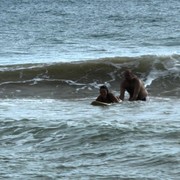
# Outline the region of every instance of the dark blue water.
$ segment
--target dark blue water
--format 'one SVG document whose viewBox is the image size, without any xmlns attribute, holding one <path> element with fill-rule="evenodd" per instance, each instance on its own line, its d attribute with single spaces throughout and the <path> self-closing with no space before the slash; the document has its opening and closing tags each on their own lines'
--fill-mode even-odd
<svg viewBox="0 0 180 180">
<path fill-rule="evenodd" d="M 69 1 L 63 0 L 59 1 L 55 0 L 52 1 L 48 0 L 39 1 L 35 0 L 30 1 L 14 0 L 5 1 L 0 1 L 0 38 L 1 42 L 0 47 L 0 63 L 5 64 L 37 62 L 56 62 L 93 59 L 101 57 L 128 56 L 135 56 L 151 54 L 162 55 L 166 55 L 179 54 L 180 50 L 179 46 L 180 38 L 180 19 L 179 15 L 180 7 L 180 2 L 177 0 L 168 1 L 158 0 L 143 1 L 131 0 L 126 1 L 116 0 L 109 1 L 105 0 L 101 1 L 97 0 L 73 0 Z"/>
</svg>

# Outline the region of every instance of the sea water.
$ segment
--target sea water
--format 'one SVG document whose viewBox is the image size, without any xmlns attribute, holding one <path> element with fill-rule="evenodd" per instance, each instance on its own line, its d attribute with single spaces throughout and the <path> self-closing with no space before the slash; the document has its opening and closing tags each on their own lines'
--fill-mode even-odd
<svg viewBox="0 0 180 180">
<path fill-rule="evenodd" d="M 179 160 L 180 155 L 179 148 L 179 119 L 180 115 L 179 110 L 180 103 L 179 100 L 167 98 L 163 99 L 152 98 L 147 102 L 126 102 L 106 107 L 89 106 L 90 99 L 64 100 L 40 99 L 41 100 L 25 99 L 7 99 L 0 103 L 1 113 L 1 120 L 0 124 L 1 130 L 1 149 L 0 153 L 1 157 L 1 178 L 6 179 L 98 179 L 179 179 Z"/>
<path fill-rule="evenodd" d="M 0 43 L 0 154 L 0 179 L 7 179 L 114 179 L 146 179 L 175 180 L 180 178 L 180 115 L 179 111 L 180 103 L 180 42 L 180 13 L 180 2 L 176 0 L 169 1 L 157 0 L 144 1 L 130 0 L 125 1 L 115 0 L 108 1 L 92 0 L 51 0 L 33 1 L 19 0 L 0 0 L 0 7 Z M 99 95 L 99 85 L 106 84 L 112 92 L 118 96 L 120 83 L 123 79 L 122 72 L 128 67 L 144 82 L 149 94 L 147 102 L 129 102 L 127 93 L 124 102 L 106 107 L 93 106 L 89 104 Z"/>
<path fill-rule="evenodd" d="M 119 0 L 59 0 L 33 0 L 29 1 L 25 0 L 1 0 L 0 5 L 0 15 L 1 25 L 0 38 L 1 42 L 0 49 L 0 55 L 1 64 L 27 63 L 44 62 L 64 62 L 84 60 L 118 56 L 134 56 L 154 54 L 160 55 L 179 54 L 180 48 L 179 44 L 180 40 L 179 37 L 180 21 L 179 14 L 180 4 L 179 0 L 166 1 L 160 0 L 129 0 L 125 1 Z"/>
</svg>

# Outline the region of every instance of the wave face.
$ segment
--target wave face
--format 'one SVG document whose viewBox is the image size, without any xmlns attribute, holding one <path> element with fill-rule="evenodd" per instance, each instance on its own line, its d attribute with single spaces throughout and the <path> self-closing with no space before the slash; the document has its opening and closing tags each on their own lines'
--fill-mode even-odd
<svg viewBox="0 0 180 180">
<path fill-rule="evenodd" d="M 180 88 L 179 84 L 180 80 L 180 55 L 165 56 L 161 56 L 145 55 L 147 56 L 133 57 L 122 57 L 106 58 L 87 61 L 64 63 L 42 64 L 24 64 L 4 66 L 0 66 L 0 78 L 1 98 L 15 98 L 19 97 L 26 98 L 24 97 L 41 98 L 81 98 L 97 96 L 99 85 L 105 84 L 113 91 L 119 93 L 119 85 L 123 78 L 122 73 L 127 68 L 131 69 L 137 76 L 143 80 L 150 95 L 151 96 L 171 96 L 180 97 Z"/>
</svg>

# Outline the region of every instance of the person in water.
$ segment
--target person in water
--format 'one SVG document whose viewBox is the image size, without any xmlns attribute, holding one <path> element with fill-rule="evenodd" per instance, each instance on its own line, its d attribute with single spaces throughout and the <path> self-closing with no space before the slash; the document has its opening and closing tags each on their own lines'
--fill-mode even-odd
<svg viewBox="0 0 180 180">
<path fill-rule="evenodd" d="M 99 91 L 100 95 L 97 97 L 96 101 L 98 101 L 108 103 L 118 103 L 119 101 L 119 99 L 113 95 L 113 94 L 109 92 L 108 88 L 104 85 L 100 87 Z"/>
<path fill-rule="evenodd" d="M 148 93 L 144 86 L 142 81 L 136 76 L 132 73 L 132 71 L 128 69 L 124 73 L 124 79 L 121 84 L 120 87 L 120 94 L 119 98 L 122 100 L 124 100 L 125 92 L 126 90 L 129 94 L 129 101 L 135 101 L 137 100 L 146 101 L 148 94 Z"/>
</svg>

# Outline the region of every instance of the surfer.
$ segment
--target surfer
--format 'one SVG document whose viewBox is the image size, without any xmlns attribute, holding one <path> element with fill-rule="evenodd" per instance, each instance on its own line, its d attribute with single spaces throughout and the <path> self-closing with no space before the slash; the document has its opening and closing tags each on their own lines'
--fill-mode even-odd
<svg viewBox="0 0 180 180">
<path fill-rule="evenodd" d="M 124 100 L 125 91 L 127 91 L 128 92 L 130 97 L 129 96 L 129 101 L 135 101 L 137 100 L 146 101 L 146 100 L 148 93 L 144 86 L 142 81 L 136 76 L 133 74 L 131 70 L 127 69 L 124 73 L 124 79 L 121 84 L 120 87 L 120 94 L 119 98 L 122 100 Z"/>
<path fill-rule="evenodd" d="M 118 98 L 113 95 L 113 94 L 109 92 L 108 88 L 104 85 L 100 87 L 99 91 L 100 95 L 97 97 L 96 101 L 98 101 L 108 103 L 116 103 L 114 102 L 118 103 L 119 102 Z"/>
</svg>

